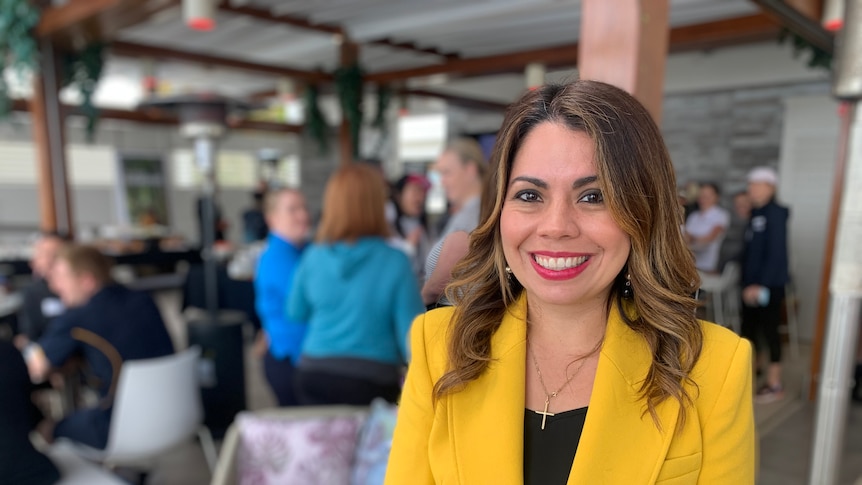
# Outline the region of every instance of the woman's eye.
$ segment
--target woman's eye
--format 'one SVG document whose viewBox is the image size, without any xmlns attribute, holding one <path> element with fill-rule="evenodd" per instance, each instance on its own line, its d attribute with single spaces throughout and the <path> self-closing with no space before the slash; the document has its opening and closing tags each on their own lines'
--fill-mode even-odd
<svg viewBox="0 0 862 485">
<path fill-rule="evenodd" d="M 529 202 L 534 202 L 540 200 L 539 195 L 535 192 L 530 190 L 521 191 L 516 193 L 514 198 L 522 201 Z"/>
<path fill-rule="evenodd" d="M 586 194 L 581 197 L 580 202 L 585 202 L 589 204 L 599 204 L 603 202 L 603 195 L 598 191 L 593 191 L 595 192 L 590 192 Z"/>
</svg>

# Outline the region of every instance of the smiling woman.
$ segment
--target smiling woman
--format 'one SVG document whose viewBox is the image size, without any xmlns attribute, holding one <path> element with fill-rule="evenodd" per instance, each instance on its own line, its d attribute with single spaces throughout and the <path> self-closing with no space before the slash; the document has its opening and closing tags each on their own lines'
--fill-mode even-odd
<svg viewBox="0 0 862 485">
<path fill-rule="evenodd" d="M 629 254 L 630 239 L 616 222 L 604 202 L 596 173 L 594 144 L 586 133 L 573 131 L 561 123 L 547 122 L 539 125 L 527 135 L 514 160 L 510 181 L 500 217 L 500 229 L 504 255 L 514 275 L 526 289 L 528 301 L 538 304 L 556 305 L 577 304 L 582 301 L 604 306 L 614 280 L 625 264 Z"/>
<path fill-rule="evenodd" d="M 576 483 L 754 483 L 754 431 L 751 392 L 751 352 L 749 344 L 727 330 L 695 319 L 696 302 L 691 296 L 699 278 L 681 232 L 673 168 L 659 130 L 643 106 L 622 90 L 600 82 L 581 81 L 529 91 L 507 111 L 492 158 L 494 207 L 471 236 L 469 253 L 455 269 L 447 294 L 456 307 L 431 311 L 413 323 L 412 359 L 402 398 L 387 478 L 388 484 L 419 483 L 571 484 Z"/>
</svg>

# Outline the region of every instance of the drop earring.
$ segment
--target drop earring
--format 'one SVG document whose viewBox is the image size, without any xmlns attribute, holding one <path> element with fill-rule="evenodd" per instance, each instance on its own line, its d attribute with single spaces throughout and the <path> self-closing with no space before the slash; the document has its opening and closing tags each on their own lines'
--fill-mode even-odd
<svg viewBox="0 0 862 485">
<path fill-rule="evenodd" d="M 623 287 L 622 292 L 622 297 L 629 300 L 633 298 L 633 291 L 631 283 L 631 277 L 629 273 L 626 273 L 626 280 Z"/>
<path fill-rule="evenodd" d="M 506 265 L 505 267 L 505 271 L 507 275 L 507 278 L 510 282 L 512 278 L 512 271 L 510 267 L 511 266 Z"/>
</svg>

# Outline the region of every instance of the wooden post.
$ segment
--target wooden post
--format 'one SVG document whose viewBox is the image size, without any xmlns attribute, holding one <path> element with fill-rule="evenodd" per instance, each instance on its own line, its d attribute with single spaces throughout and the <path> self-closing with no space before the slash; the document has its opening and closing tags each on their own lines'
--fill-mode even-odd
<svg viewBox="0 0 862 485">
<path fill-rule="evenodd" d="M 813 20 L 819 22 L 821 21 L 823 12 L 823 0 L 786 0 L 786 3 Z"/>
<path fill-rule="evenodd" d="M 39 167 L 39 176 L 38 183 L 41 221 L 40 226 L 42 230 L 62 232 L 71 237 L 74 231 L 70 193 L 67 180 L 67 169 L 65 157 L 64 123 L 65 117 L 58 97 L 60 88 L 57 57 L 51 40 L 42 40 L 40 44 L 41 52 L 40 74 L 34 78 L 34 93 L 30 107 L 33 123 L 33 135 Z"/>
<path fill-rule="evenodd" d="M 661 118 L 665 69 L 669 39 L 668 20 L 668 0 L 583 0 L 578 60 L 580 78 L 604 81 L 626 90 L 643 103 L 659 124 Z"/>
<path fill-rule="evenodd" d="M 349 123 L 346 114 L 342 112 L 342 119 L 339 132 L 339 145 L 340 163 L 343 165 L 348 165 L 353 162 L 354 157 L 353 150 L 353 142 Z M 340 57 L 341 67 L 348 67 L 358 62 L 359 53 L 359 49 L 358 45 L 352 42 L 348 38 L 344 37 L 341 43 Z"/>
</svg>

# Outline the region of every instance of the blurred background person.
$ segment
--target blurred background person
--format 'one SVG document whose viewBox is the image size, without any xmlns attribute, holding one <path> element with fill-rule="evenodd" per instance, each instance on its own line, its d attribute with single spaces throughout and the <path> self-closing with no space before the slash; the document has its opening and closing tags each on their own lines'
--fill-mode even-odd
<svg viewBox="0 0 862 485">
<path fill-rule="evenodd" d="M 451 277 L 451 273 L 455 263 L 467 252 L 467 238 L 462 234 L 457 235 L 447 243 L 446 238 L 458 231 L 468 234 L 478 226 L 483 182 L 487 164 L 480 144 L 472 138 L 458 138 L 450 143 L 435 163 L 434 169 L 440 174 L 440 180 L 451 208 L 449 218 L 437 241 L 430 250 L 425 265 L 426 280 L 422 290 L 422 300 L 428 306 L 435 306 L 443 296 L 443 292 Z M 440 256 L 444 245 L 448 245 L 447 251 L 448 257 L 441 260 Z"/>
<path fill-rule="evenodd" d="M 787 225 L 789 210 L 785 207 L 778 205 L 775 199 L 778 175 L 771 167 L 757 167 L 748 174 L 748 193 L 753 207 L 746 231 L 742 270 L 743 305 L 741 334 L 752 342 L 758 354 L 758 370 L 763 356 L 762 340 L 766 341 L 769 352 L 769 365 L 764 384 L 757 390 L 756 401 L 764 404 L 784 398 L 781 368 L 782 349 L 779 328 L 781 321 L 781 307 L 784 296 L 785 286 L 789 280 L 787 245 Z"/>
<path fill-rule="evenodd" d="M 47 278 L 60 250 L 65 243 L 65 239 L 57 233 L 48 232 L 41 235 L 34 243 L 32 258 L 30 262 L 33 278 L 31 283 L 23 291 L 23 298 L 22 305 L 17 314 L 18 322 L 18 333 L 14 340 L 16 346 L 21 349 L 32 341 L 36 341 L 41 337 L 51 320 L 62 313 L 65 309 L 64 305 L 50 287 Z"/>
<path fill-rule="evenodd" d="M 430 246 L 427 215 L 425 209 L 426 197 L 431 185 L 427 178 L 419 174 L 407 174 L 402 177 L 393 185 L 390 200 L 386 206 L 386 218 L 390 225 L 393 240 L 396 246 L 405 251 L 411 261 L 412 268 L 417 277 L 417 281 L 424 282 L 424 270 L 425 262 Z"/>
<path fill-rule="evenodd" d="M 684 213 L 684 219 L 687 220 L 691 213 L 698 209 L 698 196 L 700 187 L 700 183 L 689 179 L 685 184 L 680 191 L 680 201 L 683 207 Z"/>
<path fill-rule="evenodd" d="M 324 193 L 323 214 L 314 245 L 305 252 L 296 273 L 288 307 L 290 318 L 309 323 L 296 376 L 297 395 L 302 405 L 337 404 L 365 405 L 378 396 L 394 403 L 400 392 L 401 371 L 407 360 L 406 337 L 413 318 L 423 311 L 417 283 L 405 254 L 387 244 L 389 229 L 385 219 L 386 186 L 383 177 L 373 168 L 359 163 L 340 168 L 331 176 Z"/>
<path fill-rule="evenodd" d="M 710 273 L 718 271 L 719 252 L 726 230 L 730 222 L 730 217 L 727 211 L 718 205 L 720 190 L 716 183 L 702 183 L 698 191 L 697 202 L 698 208 L 687 217 L 685 227 L 685 234 L 686 240 L 695 257 L 695 264 L 698 270 Z"/>
<path fill-rule="evenodd" d="M 57 467 L 44 455 L 36 450 L 28 436 L 38 423 L 39 415 L 31 400 L 32 384 L 28 376 L 27 368 L 21 354 L 11 343 L 0 340 L 0 458 L 0 483 L 7 484 L 34 485 L 46 485 L 58 482 L 60 477 Z"/>
<path fill-rule="evenodd" d="M 267 225 L 270 229 L 266 247 L 258 262 L 254 280 L 255 292 L 255 308 L 261 320 L 265 342 L 264 369 L 266 378 L 277 399 L 279 406 L 289 406 L 298 404 L 294 390 L 294 370 L 299 357 L 306 329 L 305 322 L 294 320 L 288 317 L 285 310 L 294 276 L 309 235 L 309 215 L 303 194 L 296 189 L 280 189 L 267 195 L 264 206 Z"/>
<path fill-rule="evenodd" d="M 745 241 L 745 229 L 748 224 L 751 212 L 751 202 L 746 190 L 733 194 L 733 209 L 728 227 L 719 252 L 719 271 L 722 271 L 724 267 L 728 262 L 733 261 L 741 264 Z"/>
<path fill-rule="evenodd" d="M 81 356 L 86 371 L 99 394 L 100 402 L 96 407 L 77 411 L 61 420 L 51 433 L 46 426 L 46 439 L 64 437 L 102 450 L 107 444 L 113 398 L 123 361 L 159 357 L 174 353 L 173 345 L 158 309 L 149 294 L 130 290 L 113 282 L 110 275 L 111 265 L 107 257 L 91 246 L 67 245 L 59 253 L 50 275 L 51 286 L 61 299 L 67 310 L 53 321 L 38 342 L 29 344 L 24 352 L 32 382 L 42 382 L 52 368 L 60 368 L 75 357 Z"/>
<path fill-rule="evenodd" d="M 267 192 L 266 184 L 262 183 L 252 194 L 252 206 L 244 211 L 241 215 L 243 230 L 243 243 L 250 243 L 266 239 L 269 232 L 264 211 L 264 202 Z"/>
</svg>

